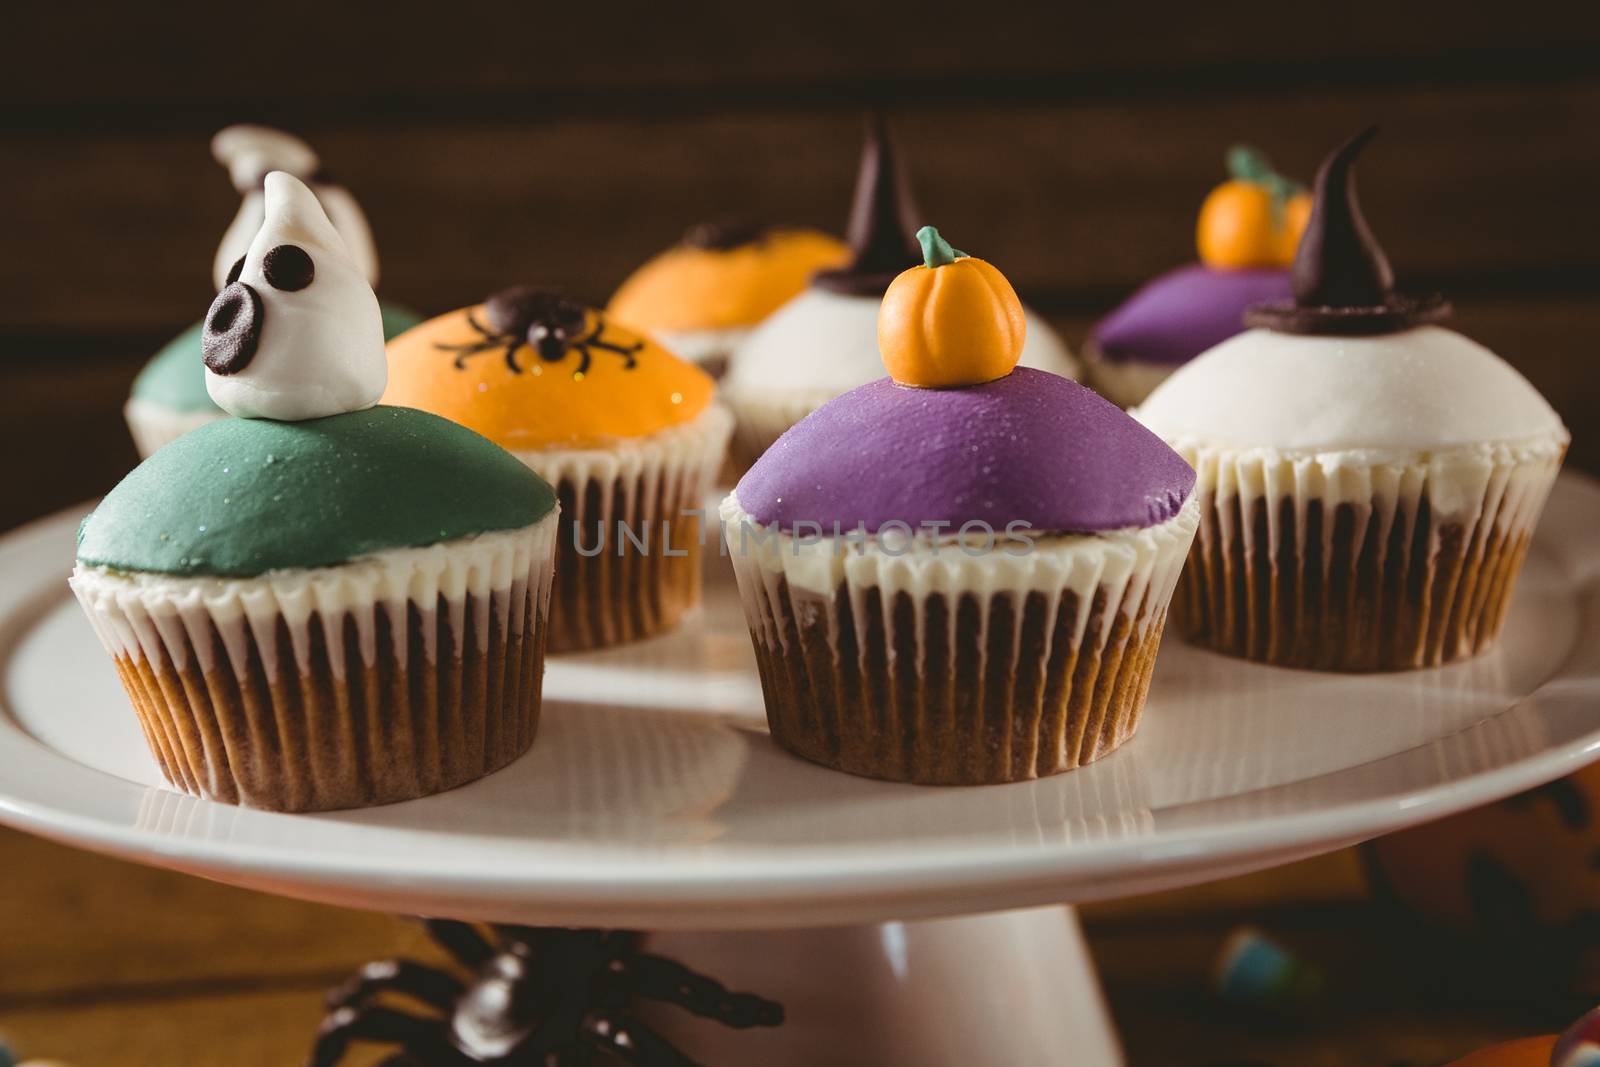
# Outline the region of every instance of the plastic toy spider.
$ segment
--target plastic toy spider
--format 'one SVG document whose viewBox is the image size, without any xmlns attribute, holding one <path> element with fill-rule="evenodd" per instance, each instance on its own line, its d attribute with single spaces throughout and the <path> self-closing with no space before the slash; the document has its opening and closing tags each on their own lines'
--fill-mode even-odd
<svg viewBox="0 0 1600 1067">
<path fill-rule="evenodd" d="M 495 294 L 483 304 L 487 326 L 469 313 L 466 320 L 482 339 L 461 344 L 437 344 L 439 349 L 456 353 L 455 366 L 464 370 L 467 358 L 499 348 L 511 372 L 522 374 L 523 367 L 516 357 L 522 347 L 530 346 L 543 362 L 559 363 L 573 350 L 581 356 L 573 377 L 580 378 L 590 370 L 593 348 L 622 356 L 625 371 L 637 366 L 633 355 L 645 347 L 642 341 L 622 345 L 602 338 L 607 324 L 602 316 L 595 312 L 591 329 L 589 310 L 554 289 L 518 285 Z"/>
<path fill-rule="evenodd" d="M 610 1062 L 647 1067 L 695 1067 L 694 1062 L 636 1019 L 631 1008 L 636 999 L 663 1001 L 738 1029 L 782 1024 L 783 1006 L 750 993 L 731 993 L 719 983 L 664 958 L 639 952 L 641 935 L 632 932 L 498 926 L 494 944 L 468 923 L 433 921 L 426 924 L 431 935 L 471 976 L 467 981 L 447 971 L 401 959 L 368 963 L 328 997 L 329 1010 L 306 1067 L 335 1067 L 355 1041 L 400 1045 L 379 1067 L 571 1067 Z M 402 994 L 434 1008 L 439 1014 L 423 1017 L 373 1002 L 382 993 Z"/>
</svg>

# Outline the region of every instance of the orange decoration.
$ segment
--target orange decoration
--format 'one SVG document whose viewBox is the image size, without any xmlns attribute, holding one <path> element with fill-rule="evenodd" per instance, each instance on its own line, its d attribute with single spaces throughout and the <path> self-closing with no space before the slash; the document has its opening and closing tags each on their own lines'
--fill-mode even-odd
<svg viewBox="0 0 1600 1067">
<path fill-rule="evenodd" d="M 990 263 L 953 250 L 931 226 L 917 232 L 924 251 L 924 264 L 904 271 L 892 282 L 883 299 L 878 320 L 878 339 L 882 359 L 891 377 L 900 384 L 928 388 L 945 388 L 979 384 L 1005 376 L 1016 366 L 1021 354 L 1026 328 L 1022 305 L 1008 279 Z"/>
<path fill-rule="evenodd" d="M 510 290 L 486 304 L 447 313 L 401 334 L 388 343 L 389 381 L 382 403 L 420 408 L 461 423 L 511 451 L 599 447 L 684 424 L 699 416 L 713 400 L 714 384 L 705 372 L 675 357 L 650 340 L 594 311 L 561 300 L 555 320 L 522 322 L 528 314 L 495 313 L 494 303 L 511 295 L 556 301 L 547 291 Z"/>
<path fill-rule="evenodd" d="M 1278 234 L 1277 250 L 1277 262 L 1285 266 L 1292 266 L 1299 245 L 1312 211 L 1313 199 L 1309 192 L 1301 192 L 1290 198 L 1284 208 L 1284 223 Z"/>
<path fill-rule="evenodd" d="M 1196 242 L 1202 263 L 1217 269 L 1240 269 L 1291 266 L 1311 210 L 1311 197 L 1301 186 L 1274 172 L 1264 156 L 1252 149 L 1238 145 L 1229 153 L 1228 166 L 1234 177 L 1213 189 L 1201 206 L 1197 224 Z"/>
<path fill-rule="evenodd" d="M 1446 1066 L 1448 1067 L 1550 1067 L 1552 1051 L 1557 1037 L 1553 1035 L 1541 1037 L 1529 1038 L 1497 1045 L 1471 1054 Z"/>
<path fill-rule="evenodd" d="M 843 264 L 849 258 L 849 247 L 827 234 L 807 229 L 776 229 L 730 247 L 698 247 L 684 243 L 652 258 L 625 280 L 612 297 L 607 309 L 614 318 L 645 330 L 686 331 L 755 325 L 802 291 L 816 272 Z"/>
</svg>

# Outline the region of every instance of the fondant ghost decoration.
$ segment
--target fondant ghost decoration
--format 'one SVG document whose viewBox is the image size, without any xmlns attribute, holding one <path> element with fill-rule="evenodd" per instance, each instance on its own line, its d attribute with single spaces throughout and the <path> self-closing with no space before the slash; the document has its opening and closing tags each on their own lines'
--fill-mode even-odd
<svg viewBox="0 0 1600 1067">
<path fill-rule="evenodd" d="M 319 159 L 309 145 L 290 134 L 264 126 L 234 125 L 219 131 L 212 140 L 212 155 L 229 170 L 230 179 L 242 198 L 241 207 L 223 237 L 214 261 L 214 283 L 220 291 L 230 271 L 249 247 L 265 216 L 262 178 L 271 171 L 284 171 L 309 184 L 370 285 L 376 286 L 378 279 L 377 255 L 370 227 L 360 206 L 346 188 L 327 180 L 320 170 Z"/>
<path fill-rule="evenodd" d="M 377 404 L 388 382 L 381 314 L 376 296 L 316 197 L 304 183 L 285 172 L 271 172 L 264 179 L 264 220 L 238 267 L 228 275 L 203 324 L 202 347 L 208 393 L 218 406 L 239 417 L 298 421 L 365 409 Z"/>
</svg>

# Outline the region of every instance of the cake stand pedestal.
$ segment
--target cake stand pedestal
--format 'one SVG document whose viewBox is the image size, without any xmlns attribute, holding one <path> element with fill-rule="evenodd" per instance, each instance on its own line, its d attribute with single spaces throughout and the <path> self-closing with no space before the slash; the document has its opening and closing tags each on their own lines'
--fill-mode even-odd
<svg viewBox="0 0 1600 1067">
<path fill-rule="evenodd" d="M 655 934 L 646 946 L 737 989 L 755 991 L 785 1005 L 786 1023 L 776 1030 L 733 1030 L 666 1008 L 653 1008 L 645 1014 L 652 1026 L 698 1062 L 714 1065 L 760 1064 L 764 1067 L 814 1067 L 819 1064 L 913 1064 L 934 1067 L 988 1064 L 1111 1067 L 1123 1061 L 1073 909 L 1055 906 L 967 917 L 787 931 Z"/>
<path fill-rule="evenodd" d="M 651 1008 L 650 1022 L 707 1064 L 1117 1064 L 1121 1060 L 1069 904 L 1179 886 L 1287 862 L 1488 802 L 1569 773 L 1600 755 L 1600 486 L 1570 474 L 1558 481 L 1497 648 L 1479 659 L 1434 671 L 1340 677 L 1262 667 L 1196 651 L 1170 636 L 1160 656 L 1140 736 L 1093 766 L 1037 782 L 982 788 L 926 788 L 863 780 L 817 768 L 777 750 L 767 736 L 753 657 L 727 566 L 711 567 L 705 607 L 676 634 L 626 648 L 550 661 L 540 738 L 526 757 L 487 779 L 447 794 L 383 808 L 300 816 L 239 809 L 176 794 L 163 784 L 115 676 L 65 586 L 80 508 L 0 539 L 0 821 L 71 844 L 259 890 L 354 907 L 470 920 L 654 931 L 648 946 L 730 986 L 784 1002 L 784 1027 L 727 1032 L 668 1008 Z"/>
</svg>

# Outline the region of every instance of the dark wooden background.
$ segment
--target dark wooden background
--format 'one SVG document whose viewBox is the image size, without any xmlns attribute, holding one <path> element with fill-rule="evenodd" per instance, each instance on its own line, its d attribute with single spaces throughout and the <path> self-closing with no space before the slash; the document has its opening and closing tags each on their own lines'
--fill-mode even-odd
<svg viewBox="0 0 1600 1067">
<path fill-rule="evenodd" d="M 208 306 L 211 255 L 238 202 L 207 150 L 210 133 L 230 121 L 268 121 L 304 134 L 363 201 L 379 239 L 385 296 L 431 312 L 462 305 L 514 280 L 558 282 L 597 302 L 637 263 L 701 219 L 735 215 L 842 228 L 866 105 L 892 116 L 924 211 L 959 244 L 997 262 L 1075 344 L 1094 318 L 1146 277 L 1193 257 L 1193 216 L 1233 140 L 1257 143 L 1289 173 L 1307 178 L 1327 148 L 1369 121 L 1385 127 L 1361 168 L 1367 212 L 1405 283 L 1452 294 L 1459 326 L 1518 364 L 1561 410 L 1575 434 L 1570 463 L 1600 473 L 1600 16 L 1592 4 L 1423 5 L 1357 0 L 1336 5 L 879 3 L 833 0 L 786 5 L 304 3 L 10 4 L 0 24 L 0 529 L 107 489 L 134 461 L 119 409 L 141 361 Z M 4 836 L 8 860 L 34 872 L 20 882 L 0 869 L 0 955 L 11 974 L 0 986 L 40 1012 L 34 1034 L 72 1035 L 76 1010 L 105 1004 L 106 1041 L 55 1046 L 110 1049 L 108 1063 L 172 1063 L 176 1035 L 249 1025 L 239 1004 L 207 1024 L 202 986 L 225 973 L 219 1009 L 243 987 L 271 998 L 292 985 L 296 1020 L 314 1017 L 312 986 L 390 936 L 330 911 L 239 903 L 240 895 L 184 890 L 178 877 L 145 874 Z M 1197 975 L 1226 925 L 1257 908 L 1343 943 L 1361 939 L 1359 890 L 1342 884 L 1336 915 L 1289 877 L 1231 896 L 1226 920 L 1185 905 L 1128 906 L 1091 927 L 1137 1062 L 1210 1064 L 1249 1047 L 1210 1016 L 1164 961 L 1178 944 Z M 1378 1064 L 1381 1051 L 1426 1062 L 1522 1024 L 1458 1012 L 1436 1035 L 1317 1048 L 1315 1064 Z M 127 906 L 155 913 L 170 898 L 187 911 L 133 922 L 93 885 L 141 885 Z M 271 944 L 287 938 L 314 977 L 284 978 Z M 1383 1034 L 1424 1026 L 1390 1006 Z M 228 1062 L 276 1062 L 258 1043 Z M 123 1025 L 151 1034 L 145 1046 L 114 1039 Z M 157 1025 L 185 995 L 182 1029 Z"/>
</svg>

